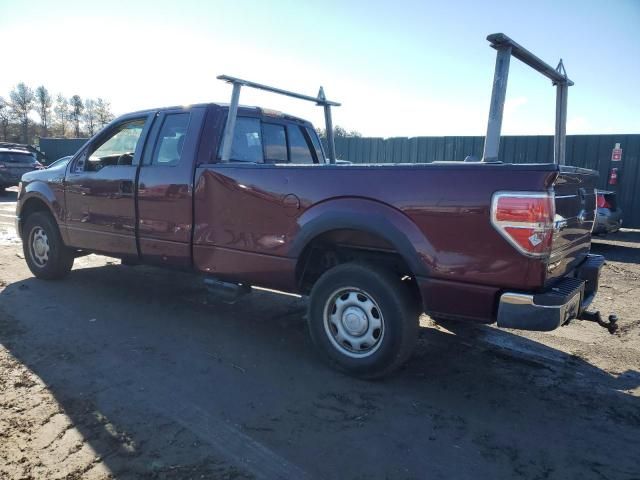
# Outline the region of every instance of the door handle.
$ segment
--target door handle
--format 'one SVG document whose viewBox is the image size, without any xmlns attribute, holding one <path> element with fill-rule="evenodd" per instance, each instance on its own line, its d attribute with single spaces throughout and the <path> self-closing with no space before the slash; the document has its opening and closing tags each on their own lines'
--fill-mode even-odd
<svg viewBox="0 0 640 480">
<path fill-rule="evenodd" d="M 121 181 L 119 187 L 120 192 L 125 194 L 129 194 L 133 193 L 133 182 L 131 181 Z"/>
</svg>

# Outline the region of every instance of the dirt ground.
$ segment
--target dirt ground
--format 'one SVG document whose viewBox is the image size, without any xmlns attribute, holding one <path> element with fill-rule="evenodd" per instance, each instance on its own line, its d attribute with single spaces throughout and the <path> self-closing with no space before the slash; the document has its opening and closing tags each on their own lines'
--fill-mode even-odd
<svg viewBox="0 0 640 480">
<path fill-rule="evenodd" d="M 235 306 L 207 302 L 201 284 L 192 276 L 145 267 L 129 267 L 107 257 L 89 256 L 78 260 L 70 277 L 57 283 L 35 280 L 26 267 L 12 224 L 15 195 L 0 197 L 0 479 L 103 478 L 326 479 L 476 479 L 480 478 L 569 479 L 640 479 L 640 231 L 628 230 L 594 242 L 593 251 L 608 257 L 594 308 L 619 315 L 621 329 L 615 336 L 593 323 L 577 322 L 550 333 L 526 333 L 460 324 L 436 325 L 424 316 L 418 348 L 409 363 L 393 377 L 377 382 L 357 381 L 328 369 L 315 354 L 305 329 L 305 299 L 258 290 Z"/>
</svg>

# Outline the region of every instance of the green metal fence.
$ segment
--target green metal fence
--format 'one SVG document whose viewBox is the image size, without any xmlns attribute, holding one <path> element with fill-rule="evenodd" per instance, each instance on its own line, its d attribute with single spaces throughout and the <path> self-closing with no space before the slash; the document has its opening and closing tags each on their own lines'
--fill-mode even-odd
<svg viewBox="0 0 640 480">
<path fill-rule="evenodd" d="M 599 172 L 599 188 L 618 191 L 618 202 L 624 212 L 625 225 L 632 228 L 640 228 L 640 134 L 628 135 L 568 135 L 566 164 L 593 169 Z M 450 136 L 449 137 L 379 138 L 336 138 L 336 157 L 356 163 L 427 163 L 440 160 L 461 161 L 469 154 L 481 158 L 484 144 L 484 136 Z M 553 162 L 553 136 L 505 136 L 501 139 L 499 159 L 504 162 L 521 163 L 542 163 Z M 612 150 L 618 142 L 623 150 L 622 162 L 611 162 Z M 611 167 L 618 167 L 618 184 L 615 186 L 607 185 Z"/>
<path fill-rule="evenodd" d="M 60 138 L 42 137 L 39 141 L 39 147 L 41 152 L 45 155 L 47 165 L 60 158 L 65 156 L 74 155 L 86 142 L 88 138 L 76 138 L 72 139 L 66 138 Z"/>
</svg>

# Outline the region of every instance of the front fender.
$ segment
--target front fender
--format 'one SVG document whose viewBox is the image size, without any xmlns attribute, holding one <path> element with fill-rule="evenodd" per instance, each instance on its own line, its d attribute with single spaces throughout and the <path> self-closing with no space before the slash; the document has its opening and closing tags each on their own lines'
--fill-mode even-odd
<svg viewBox="0 0 640 480">
<path fill-rule="evenodd" d="M 298 233 L 290 248 L 289 256 L 296 258 L 300 256 L 304 249 L 313 239 L 322 234 L 336 229 L 355 229 L 377 235 L 389 242 L 404 259 L 411 269 L 414 275 L 428 275 L 434 264 L 434 253 L 432 245 L 415 224 L 399 210 L 386 204 L 377 201 L 364 198 L 339 198 L 325 201 L 311 207 L 298 218 Z"/>
<path fill-rule="evenodd" d="M 54 217 L 59 226 L 63 223 L 64 215 L 64 206 L 50 185 L 43 181 L 35 180 L 26 185 L 20 193 L 16 208 L 16 214 L 19 228 L 21 232 L 24 217 L 23 212 L 30 209 L 29 206 L 31 202 L 38 202 L 44 205 Z M 64 240 L 65 240 L 64 229 L 60 228 Z"/>
</svg>

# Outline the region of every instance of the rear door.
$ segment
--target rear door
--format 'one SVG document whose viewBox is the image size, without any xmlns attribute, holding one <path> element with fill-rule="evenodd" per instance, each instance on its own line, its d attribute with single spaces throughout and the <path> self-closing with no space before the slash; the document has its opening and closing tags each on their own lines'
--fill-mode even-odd
<svg viewBox="0 0 640 480">
<path fill-rule="evenodd" d="M 176 266 L 187 266 L 191 264 L 191 244 L 193 217 L 193 184 L 195 157 L 206 108 L 202 107 L 167 110 L 160 113 L 154 123 L 140 169 L 137 188 L 137 209 L 138 213 L 137 230 L 140 254 L 146 263 L 152 263 Z"/>
<path fill-rule="evenodd" d="M 583 260 L 590 250 L 591 234 L 594 225 L 596 210 L 596 189 L 597 173 L 591 170 L 562 166 L 554 184 L 555 200 L 555 218 L 552 248 L 547 280 L 552 280 L 563 275 L 572 269 Z"/>
</svg>

